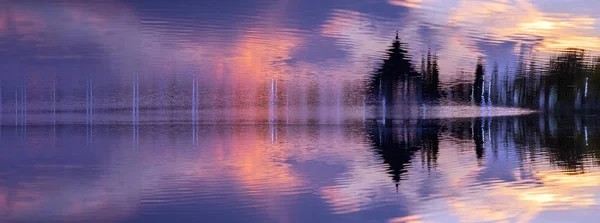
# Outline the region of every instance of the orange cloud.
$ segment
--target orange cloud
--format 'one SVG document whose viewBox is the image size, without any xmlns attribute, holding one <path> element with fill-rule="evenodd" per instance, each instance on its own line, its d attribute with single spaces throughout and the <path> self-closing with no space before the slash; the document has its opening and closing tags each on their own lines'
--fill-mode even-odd
<svg viewBox="0 0 600 223">
<path fill-rule="evenodd" d="M 289 68 L 285 61 L 291 59 L 291 51 L 301 43 L 301 39 L 289 34 L 285 32 L 281 32 L 271 31 L 257 28 L 244 31 L 230 49 L 227 49 L 229 56 L 225 56 L 224 59 L 228 65 L 236 72 L 236 79 L 241 81 L 256 80 L 264 80 L 274 78 L 287 78 L 290 74 Z"/>
<path fill-rule="evenodd" d="M 590 16 L 577 14 L 563 13 L 559 14 L 555 13 L 548 13 L 541 11 L 529 0 L 517 0 L 513 2 L 509 2 L 505 0 L 492 1 L 462 0 L 451 12 L 451 16 L 448 22 L 459 26 L 466 26 L 482 34 L 490 35 L 496 40 L 513 41 L 516 36 L 533 38 L 538 37 L 542 37 L 542 42 L 535 50 L 541 52 L 550 52 L 563 49 L 569 47 L 578 47 L 593 50 L 600 50 L 600 45 L 594 44 L 600 41 L 599 33 L 595 29 L 596 19 Z"/>
<path fill-rule="evenodd" d="M 388 3 L 395 6 L 399 6 L 413 8 L 420 8 L 423 1 L 424 0 L 388 0 Z"/>
</svg>

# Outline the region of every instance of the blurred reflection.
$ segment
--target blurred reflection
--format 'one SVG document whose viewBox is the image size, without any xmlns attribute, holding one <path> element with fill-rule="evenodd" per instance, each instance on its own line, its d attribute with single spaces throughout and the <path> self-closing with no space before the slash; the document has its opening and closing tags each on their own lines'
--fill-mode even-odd
<svg viewBox="0 0 600 223">
<path fill-rule="evenodd" d="M 7 221 L 31 221 L 45 219 L 68 221 L 98 217 L 106 221 L 141 221 L 156 219 L 198 220 L 206 216 L 219 221 L 233 222 L 243 218 L 258 221 L 308 220 L 307 212 L 332 221 L 340 221 L 351 216 L 383 220 L 418 215 L 423 220 L 438 221 L 437 217 L 456 217 L 463 221 L 520 219 L 542 222 L 544 217 L 566 210 L 586 213 L 600 201 L 593 194 L 600 191 L 599 179 L 600 152 L 596 148 L 599 122 L 583 116 L 555 118 L 551 116 L 530 115 L 521 117 L 476 118 L 423 120 L 389 120 L 385 123 L 375 122 L 340 125 L 195 125 L 183 125 L 95 126 L 93 142 L 88 140 L 85 125 L 56 125 L 56 134 L 53 126 L 30 126 L 25 133 L 4 125 L 1 139 L 0 194 L 4 205 L 0 206 L 0 219 Z M 27 134 L 26 138 L 16 135 Z M 376 216 L 368 213 L 382 213 Z"/>
<path fill-rule="evenodd" d="M 423 158 L 428 168 L 436 166 L 439 147 L 438 137 L 439 131 L 439 125 L 434 123 L 428 123 L 431 121 L 418 120 L 413 121 L 401 121 L 398 123 L 390 121 L 385 124 L 379 124 L 368 129 L 367 131 L 372 148 L 380 157 L 383 162 L 388 168 L 386 172 L 391 176 L 397 187 L 407 169 L 405 168 L 410 164 L 415 152 L 420 151 L 424 156 Z"/>
</svg>

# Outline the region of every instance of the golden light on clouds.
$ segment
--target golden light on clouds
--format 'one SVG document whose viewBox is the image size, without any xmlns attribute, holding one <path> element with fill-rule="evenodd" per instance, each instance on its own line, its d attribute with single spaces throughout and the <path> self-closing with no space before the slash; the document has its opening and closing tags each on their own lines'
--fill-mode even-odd
<svg viewBox="0 0 600 223">
<path fill-rule="evenodd" d="M 483 34 L 487 34 L 497 40 L 512 41 L 520 41 L 514 37 L 534 39 L 539 39 L 540 43 L 534 50 L 542 52 L 549 52 L 571 47 L 577 47 L 592 50 L 600 50 L 600 45 L 596 44 L 600 39 L 598 32 L 594 27 L 596 24 L 596 19 L 586 15 L 565 13 L 547 13 L 539 10 L 533 2 L 528 0 L 504 1 L 506 0 L 496 1 L 464 0 L 451 10 L 451 16 L 448 22 L 454 24 L 468 27 L 476 32 Z"/>
<path fill-rule="evenodd" d="M 411 8 L 417 8 L 421 7 L 421 2 L 422 4 L 423 0 L 388 0 L 388 3 L 395 6 L 399 6 Z"/>
<path fill-rule="evenodd" d="M 410 215 L 412 216 L 400 217 L 391 219 L 386 222 L 390 223 L 426 223 L 423 221 L 421 221 L 422 216 L 418 215 Z"/>
<path fill-rule="evenodd" d="M 464 222 L 497 221 L 507 221 L 526 222 L 530 221 L 543 211 L 550 210 L 568 210 L 578 208 L 585 208 L 597 205 L 594 195 L 600 182 L 600 173 L 593 173 L 577 175 L 567 175 L 562 172 L 551 170 L 542 170 L 538 172 L 534 172 L 532 176 L 535 180 L 530 183 L 521 183 L 523 179 L 516 182 L 503 182 L 485 186 L 479 189 L 466 192 L 459 192 L 459 196 L 453 196 L 448 199 L 448 204 L 453 214 Z M 517 170 L 514 177 L 519 178 L 520 173 Z M 459 185 L 459 189 L 467 185 Z"/>
<path fill-rule="evenodd" d="M 596 51 L 600 50 L 600 37 L 568 36 L 564 37 L 550 40 L 542 43 L 543 49 L 552 50 L 556 51 L 557 50 L 563 50 L 569 48 L 579 48 L 587 50 L 592 50 Z"/>
</svg>

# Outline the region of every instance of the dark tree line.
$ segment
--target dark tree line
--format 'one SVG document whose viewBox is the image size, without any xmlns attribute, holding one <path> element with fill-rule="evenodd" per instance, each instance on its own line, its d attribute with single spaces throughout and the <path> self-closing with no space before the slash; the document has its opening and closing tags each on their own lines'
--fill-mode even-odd
<svg viewBox="0 0 600 223">
<path fill-rule="evenodd" d="M 427 54 L 427 58 L 425 63 L 425 58 L 422 58 L 421 73 L 422 89 L 421 93 L 424 101 L 429 102 L 434 102 L 440 99 L 441 95 L 439 83 L 439 70 L 437 62 L 437 56 L 435 53 L 432 57 L 430 49 Z"/>
<path fill-rule="evenodd" d="M 473 82 L 452 85 L 444 90 L 440 89 L 438 60 L 437 55 L 428 51 L 426 56 L 422 56 L 420 72 L 415 71 L 408 53 L 404 48 L 405 44 L 400 42 L 397 34 L 381 65 L 371 76 L 368 85 L 371 102 L 391 107 L 395 104 L 399 96 L 421 103 L 434 104 L 443 100 L 466 103 L 477 105 L 509 106 L 543 110 L 553 112 L 563 112 L 586 111 L 600 109 L 600 58 L 592 58 L 586 55 L 584 50 L 569 48 L 560 54 L 549 59 L 547 63 L 536 64 L 536 60 L 532 59 L 527 66 L 521 54 L 515 73 L 510 73 L 507 65 L 504 76 L 499 75 L 498 64 L 494 63 L 491 73 L 486 73 L 485 65 L 483 57 L 478 59 L 475 69 Z"/>
<path fill-rule="evenodd" d="M 490 86 L 502 86 L 501 89 L 492 90 L 486 89 L 487 93 L 492 95 L 488 101 L 496 105 L 521 107 L 559 113 L 583 112 L 599 109 L 600 95 L 600 59 L 586 56 L 585 51 L 581 49 L 570 48 L 556 56 L 551 57 L 547 63 L 540 68 L 536 63 L 536 60 L 532 59 L 527 69 L 522 57 L 521 58 L 514 75 L 514 80 L 511 82 L 505 79 L 503 83 L 499 84 L 496 71 L 492 75 Z M 477 89 L 479 84 L 476 80 L 474 89 Z"/>
<path fill-rule="evenodd" d="M 587 167 L 593 164 L 600 165 L 600 131 L 595 128 L 587 127 L 600 125 L 600 121 L 583 116 L 563 117 L 558 117 L 541 114 L 527 116 L 491 118 L 458 119 L 445 121 L 439 120 L 399 120 L 382 124 L 370 125 L 365 130 L 372 150 L 381 160 L 393 182 L 397 185 L 407 178 L 407 172 L 410 166 L 414 164 L 415 158 L 420 158 L 422 168 L 436 168 L 439 156 L 440 142 L 444 140 L 449 140 L 454 142 L 463 141 L 471 141 L 471 154 L 478 160 L 499 158 L 499 153 L 511 153 L 524 162 L 547 162 L 560 168 L 571 174 L 575 174 L 585 172 Z"/>
</svg>

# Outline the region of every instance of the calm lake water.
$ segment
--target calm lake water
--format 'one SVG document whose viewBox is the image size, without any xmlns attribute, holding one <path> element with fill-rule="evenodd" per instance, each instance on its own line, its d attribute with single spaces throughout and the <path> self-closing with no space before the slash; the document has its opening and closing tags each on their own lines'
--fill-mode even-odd
<svg viewBox="0 0 600 223">
<path fill-rule="evenodd" d="M 600 214 L 600 120 L 590 110 L 600 107 L 600 10 L 600 1 L 586 0 L 347 0 L 216 0 L 140 1 L 134 0 L 78 1 L 0 1 L 0 222 L 596 222 Z M 573 107 L 572 112 L 553 113 L 561 108 Z"/>
<path fill-rule="evenodd" d="M 81 221 L 114 222 L 307 222 L 476 222 L 487 221 L 522 222 L 594 222 L 599 213 L 600 191 L 600 176 L 599 123 L 581 117 L 560 118 L 533 116 L 511 117 L 392 121 L 385 124 L 363 123 L 336 125 L 189 125 L 185 124 L 141 125 L 135 128 L 129 125 L 74 125 L 7 127 L 2 128 L 0 159 L 0 220 L 4 222 L 76 222 Z"/>
</svg>

